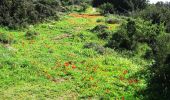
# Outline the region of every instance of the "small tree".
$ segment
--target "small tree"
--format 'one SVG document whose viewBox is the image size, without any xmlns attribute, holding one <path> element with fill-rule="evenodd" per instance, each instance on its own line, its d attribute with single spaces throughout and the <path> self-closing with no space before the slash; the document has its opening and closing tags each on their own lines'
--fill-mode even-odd
<svg viewBox="0 0 170 100">
<path fill-rule="evenodd" d="M 100 12 L 101 14 L 105 14 L 114 13 L 115 11 L 114 6 L 110 3 L 106 3 L 102 4 L 99 8 L 100 8 Z"/>
</svg>

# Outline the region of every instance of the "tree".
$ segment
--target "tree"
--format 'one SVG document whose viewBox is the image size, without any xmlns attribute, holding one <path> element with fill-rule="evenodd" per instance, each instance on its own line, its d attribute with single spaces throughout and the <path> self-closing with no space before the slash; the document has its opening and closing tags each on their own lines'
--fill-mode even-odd
<svg viewBox="0 0 170 100">
<path fill-rule="evenodd" d="M 153 24 L 158 24 L 158 25 L 162 23 L 164 23 L 164 24 L 166 28 L 166 32 L 170 33 L 170 19 L 169 21 L 170 17 L 170 8 L 167 6 L 162 6 L 165 4 L 159 3 L 158 5 L 158 3 L 155 5 L 151 5 L 149 6 L 145 9 L 141 11 L 136 14 L 137 16 L 142 18 L 146 20 L 152 21 Z"/>
<path fill-rule="evenodd" d="M 92 3 L 94 7 L 98 7 L 103 4 L 106 3 L 111 3 L 118 12 L 122 13 L 126 13 L 134 10 L 143 9 L 145 8 L 148 2 L 147 0 L 93 0 Z"/>
</svg>

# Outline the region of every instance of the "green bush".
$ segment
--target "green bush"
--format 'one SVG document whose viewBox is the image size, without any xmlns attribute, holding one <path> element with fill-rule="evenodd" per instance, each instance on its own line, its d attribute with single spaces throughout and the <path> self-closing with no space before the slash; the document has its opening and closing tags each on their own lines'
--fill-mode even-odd
<svg viewBox="0 0 170 100">
<path fill-rule="evenodd" d="M 62 6 L 62 10 L 65 11 L 71 11 L 82 12 L 86 11 L 86 10 L 91 3 L 91 1 L 89 0 L 60 0 L 60 2 Z"/>
<path fill-rule="evenodd" d="M 130 38 L 132 37 L 129 37 L 127 33 L 126 34 L 125 30 L 121 30 L 119 31 L 118 31 L 112 35 L 112 38 L 111 38 L 106 46 L 108 47 L 117 49 L 122 50 L 122 49 L 133 50 L 135 49 L 137 41 L 136 43 L 135 41 Z"/>
<path fill-rule="evenodd" d="M 80 4 L 81 8 L 80 12 L 81 11 L 82 12 L 86 11 L 86 10 L 88 7 L 87 3 L 84 3 L 84 2 Z"/>
<path fill-rule="evenodd" d="M 4 33 L 0 33 L 0 43 L 7 44 L 9 44 L 13 42 L 14 41 L 12 36 L 10 34 Z"/>
<path fill-rule="evenodd" d="M 166 63 L 166 61 L 170 60 L 170 59 L 167 59 L 167 57 L 170 53 L 170 35 L 168 34 L 164 34 L 160 36 L 159 36 L 156 42 L 156 45 L 153 46 L 154 54 L 155 52 L 155 57 L 156 65 L 160 66 L 161 65 Z M 167 63 L 169 63 L 168 61 Z"/>
<path fill-rule="evenodd" d="M 109 47 L 119 49 L 136 50 L 135 49 L 138 43 L 147 43 L 150 47 L 155 42 L 157 37 L 163 32 L 164 28 L 164 27 L 158 25 L 154 25 L 150 22 L 144 21 L 139 19 L 135 20 L 128 19 L 127 22 L 127 24 L 123 24 L 120 29 L 121 30 L 119 30 L 114 34 L 113 35 L 111 39 L 106 46 Z"/>
<path fill-rule="evenodd" d="M 106 18 L 106 23 L 111 24 L 120 24 L 121 21 L 119 19 L 109 18 L 107 20 Z"/>
<path fill-rule="evenodd" d="M 111 3 L 106 3 L 102 4 L 99 8 L 100 8 L 100 13 L 104 15 L 107 14 L 111 13 L 111 14 L 115 12 L 114 7 Z"/>
<path fill-rule="evenodd" d="M 129 12 L 138 10 L 143 9 L 147 6 L 148 2 L 148 0 L 92 0 L 92 3 L 94 7 L 100 7 L 102 5 L 104 6 L 100 8 L 103 8 L 107 10 L 103 10 L 107 12 L 107 11 L 111 11 L 109 12 L 115 11 L 119 13 L 127 13 Z"/>
<path fill-rule="evenodd" d="M 166 23 L 166 32 L 170 33 L 170 21 Z"/>
<path fill-rule="evenodd" d="M 84 46 L 84 48 L 92 49 L 96 51 L 97 53 L 101 54 L 105 54 L 106 53 L 106 49 L 102 46 L 98 44 L 94 43 L 86 43 Z"/>
<path fill-rule="evenodd" d="M 135 52 L 133 52 L 135 56 L 141 57 L 145 59 L 150 60 L 154 58 L 153 51 L 152 53 L 152 48 L 146 43 L 138 43 L 136 47 Z"/>
<path fill-rule="evenodd" d="M 144 92 L 146 93 L 145 95 L 149 98 L 147 99 L 159 100 L 163 99 L 166 100 L 170 99 L 170 36 L 169 34 L 165 34 L 158 37 L 158 38 L 153 48 L 152 48 L 154 52 L 154 58 L 155 62 L 151 68 L 150 67 L 151 76 L 149 80 L 148 89 Z M 156 98 L 155 95 L 158 95 Z"/>
<path fill-rule="evenodd" d="M 109 30 L 104 30 L 100 32 L 96 35 L 101 39 L 108 39 L 112 34 L 113 33 Z"/>
<path fill-rule="evenodd" d="M 97 19 L 96 21 L 97 23 L 104 22 L 104 19 Z"/>
<path fill-rule="evenodd" d="M 102 39 L 106 39 L 110 37 L 109 36 L 113 33 L 110 31 L 109 31 L 107 26 L 105 25 L 98 25 L 91 30 L 93 33 L 96 33 L 98 37 Z"/>
<path fill-rule="evenodd" d="M 84 46 L 84 48 L 89 48 L 87 49 L 95 47 L 98 45 L 95 43 L 86 43 Z"/>
<path fill-rule="evenodd" d="M 170 29 L 169 26 L 170 28 L 169 22 L 170 24 L 169 18 L 170 20 L 170 9 L 163 6 L 164 7 L 160 6 L 156 6 L 152 5 L 153 6 L 149 6 L 145 9 L 141 11 L 136 13 L 136 16 L 139 17 L 143 18 L 145 20 L 149 21 L 151 20 L 153 24 L 156 24 L 161 25 L 159 24 L 164 23 L 166 29 L 167 30 L 165 31 L 170 33 Z"/>
<path fill-rule="evenodd" d="M 29 40 L 36 38 L 36 36 L 40 33 L 38 33 L 34 31 L 27 31 L 25 35 L 25 37 Z"/>
<path fill-rule="evenodd" d="M 0 7 L 0 25 L 6 26 L 10 28 L 14 28 L 25 27 L 28 25 L 26 24 L 32 24 L 43 21 L 45 19 L 56 15 L 57 11 L 59 11 L 59 2 L 55 0 L 1 0 Z"/>
<path fill-rule="evenodd" d="M 98 25 L 91 30 L 93 32 L 98 32 L 102 31 L 106 29 L 107 29 L 109 28 L 105 25 Z"/>
</svg>

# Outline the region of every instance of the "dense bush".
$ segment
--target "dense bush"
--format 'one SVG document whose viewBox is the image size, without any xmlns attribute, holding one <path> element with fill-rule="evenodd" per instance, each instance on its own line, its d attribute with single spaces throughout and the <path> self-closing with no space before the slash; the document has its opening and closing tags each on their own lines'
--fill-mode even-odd
<svg viewBox="0 0 170 100">
<path fill-rule="evenodd" d="M 106 18 L 106 23 L 111 24 L 120 24 L 121 21 L 119 19 L 113 18 L 108 18 L 107 20 Z"/>
<path fill-rule="evenodd" d="M 148 86 L 148 88 L 145 92 L 145 94 L 148 100 L 149 99 L 156 100 L 160 100 L 164 99 L 165 100 L 169 100 L 170 98 L 170 36 L 169 34 L 165 34 L 161 36 L 157 39 L 157 40 L 153 48 L 154 52 L 154 58 L 155 62 L 151 68 L 150 67 L 151 75 Z M 157 96 L 155 98 L 155 95 L 159 95 Z"/>
<path fill-rule="evenodd" d="M 91 1 L 89 0 L 60 0 L 61 4 L 63 9 L 70 11 L 74 11 L 81 12 L 85 11 L 91 3 Z"/>
<path fill-rule="evenodd" d="M 62 2 L 60 3 L 65 6 L 74 5 L 80 5 L 84 3 L 89 4 L 91 3 L 91 0 L 58 0 Z"/>
<path fill-rule="evenodd" d="M 106 53 L 106 49 L 102 46 L 98 44 L 94 43 L 86 43 L 84 46 L 84 48 L 92 49 L 99 53 L 100 54 L 105 54 Z"/>
<path fill-rule="evenodd" d="M 98 32 L 108 29 L 108 26 L 104 25 L 98 25 L 91 30 L 93 32 Z"/>
<path fill-rule="evenodd" d="M 105 25 L 98 25 L 91 30 L 94 34 L 95 32 L 99 38 L 103 39 L 107 39 L 112 33 L 109 29 L 108 31 L 108 27 Z"/>
<path fill-rule="evenodd" d="M 55 11 L 58 11 L 59 3 L 57 0 L 1 0 L 0 5 L 0 25 L 7 26 L 11 28 L 25 27 L 28 24 L 33 24 L 38 22 L 43 21 L 43 19 L 53 16 L 55 16 L 57 12 Z"/>
<path fill-rule="evenodd" d="M 155 42 L 157 37 L 161 34 L 164 29 L 165 28 L 158 26 L 160 25 L 154 25 L 150 22 L 144 21 L 139 19 L 135 20 L 128 19 L 128 20 L 127 24 L 124 24 L 122 25 L 120 30 L 119 30 L 115 33 L 113 35 L 111 39 L 106 46 L 113 48 L 120 49 L 135 50 L 137 44 L 140 43 L 147 43 L 150 47 Z"/>
<path fill-rule="evenodd" d="M 164 25 L 160 24 L 161 25 L 156 24 L 152 24 L 152 22 L 144 21 L 139 19 L 135 20 L 131 20 L 133 19 L 127 21 L 127 24 L 123 24 L 120 29 L 115 33 L 113 35 L 111 39 L 106 46 L 108 47 L 115 48 L 121 50 L 132 50 L 132 51 L 139 50 L 133 53 L 137 53 L 140 55 L 145 57 L 146 58 L 153 59 L 154 61 L 153 65 L 149 68 L 150 73 L 151 77 L 149 78 L 148 89 L 144 92 L 146 93 L 146 97 L 153 100 L 159 100 L 163 99 L 167 100 L 170 99 L 170 52 L 170 35 L 166 33 L 165 32 Z M 142 51 L 141 51 L 138 49 L 142 48 Z M 160 95 L 157 97 L 155 97 L 155 95 Z"/>
<path fill-rule="evenodd" d="M 114 7 L 111 3 L 105 3 L 101 5 L 100 5 L 99 9 L 100 7 L 100 13 L 104 15 L 106 14 L 113 13 L 115 12 Z"/>
<path fill-rule="evenodd" d="M 111 48 L 122 49 L 126 49 L 131 50 L 135 48 L 136 46 L 136 42 L 135 41 L 133 42 L 131 38 L 131 36 L 130 38 L 126 32 L 123 31 L 125 30 L 121 30 L 119 31 L 118 31 L 114 34 L 113 35 L 111 39 L 106 46 Z"/>
<path fill-rule="evenodd" d="M 96 21 L 97 23 L 104 22 L 104 19 L 97 19 Z"/>
<path fill-rule="evenodd" d="M 4 33 L 0 33 L 0 43 L 6 44 L 10 44 L 11 43 L 14 41 L 12 36 L 9 34 Z"/>
<path fill-rule="evenodd" d="M 29 40 L 36 38 L 36 36 L 39 34 L 37 32 L 33 31 L 27 31 L 25 35 L 25 37 Z"/>
<path fill-rule="evenodd" d="M 165 28 L 166 26 L 166 32 L 170 33 L 170 21 L 168 23 L 167 21 Z"/>
<path fill-rule="evenodd" d="M 129 13 L 127 12 L 132 11 L 145 8 L 147 4 L 148 1 L 146 0 L 93 0 L 92 3 L 94 7 L 98 7 L 103 4 L 105 3 L 109 3 L 112 4 L 112 5 L 116 11 L 120 13 Z M 110 8 L 110 5 L 109 6 Z"/>
<path fill-rule="evenodd" d="M 149 21 L 151 20 L 153 24 L 158 24 L 158 25 L 162 23 L 164 23 L 166 27 L 166 31 L 169 32 L 170 32 L 170 26 L 169 28 L 170 24 L 169 26 L 170 20 L 169 21 L 170 17 L 170 8 L 164 7 L 165 6 L 160 6 L 150 5 L 152 6 L 148 6 L 147 8 L 140 12 L 137 12 L 136 16 L 137 16 Z"/>
</svg>

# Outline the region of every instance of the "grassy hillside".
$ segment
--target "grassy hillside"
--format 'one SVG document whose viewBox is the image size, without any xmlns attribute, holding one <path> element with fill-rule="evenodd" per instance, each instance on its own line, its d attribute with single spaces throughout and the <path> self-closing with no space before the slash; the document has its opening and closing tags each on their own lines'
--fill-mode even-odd
<svg viewBox="0 0 170 100">
<path fill-rule="evenodd" d="M 108 99 L 115 98 L 119 100 L 132 100 L 141 99 L 134 94 L 142 89 L 146 86 L 145 79 L 137 74 L 144 70 L 145 67 L 148 63 L 136 56 L 130 57 L 123 55 L 123 53 L 117 52 L 113 49 L 106 48 L 105 50 L 108 51 L 102 54 L 94 49 L 90 49 L 84 48 L 84 45 L 88 43 L 96 43 L 102 46 L 106 43 L 106 41 L 98 38 L 95 34 L 89 31 L 99 24 L 103 24 L 109 26 L 109 29 L 113 31 L 117 30 L 119 28 L 119 24 L 109 24 L 102 22 L 97 23 L 96 20 L 101 19 L 105 20 L 105 17 L 100 15 L 80 14 L 72 13 L 63 17 L 58 21 L 53 21 L 40 24 L 34 26 L 30 26 L 28 30 L 17 31 L 9 30 L 0 27 L 0 33 L 4 33 L 14 40 L 11 44 L 0 43 L 0 98 L 3 99 L 44 99 L 79 99 L 97 99 L 101 98 Z M 33 37 L 36 37 L 32 39 L 28 39 L 25 35 L 26 33 L 29 30 L 39 33 Z M 117 18 L 116 16 L 113 17 Z"/>
</svg>

